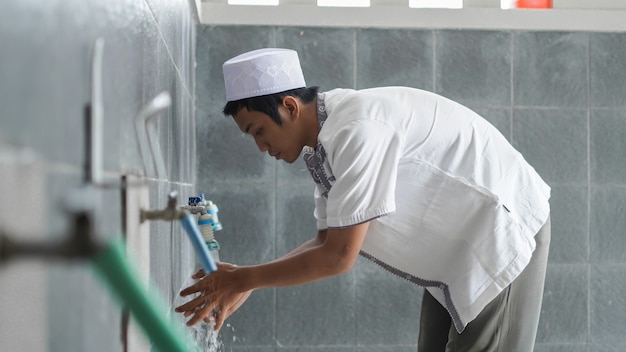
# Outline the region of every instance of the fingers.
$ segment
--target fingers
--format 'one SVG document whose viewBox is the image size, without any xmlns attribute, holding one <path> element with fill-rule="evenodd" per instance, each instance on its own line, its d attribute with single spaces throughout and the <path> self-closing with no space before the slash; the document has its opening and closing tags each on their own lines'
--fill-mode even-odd
<svg viewBox="0 0 626 352">
<path fill-rule="evenodd" d="M 186 324 L 188 326 L 192 326 L 205 319 L 212 312 L 215 307 L 216 306 L 212 303 L 207 303 L 204 307 L 197 312 Z"/>
<path fill-rule="evenodd" d="M 191 285 L 184 289 L 180 292 L 180 295 L 184 297 L 191 294 L 196 293 L 202 290 L 201 281 Z"/>
<path fill-rule="evenodd" d="M 215 324 L 214 331 L 219 331 L 221 328 L 226 318 L 230 316 L 230 314 L 225 314 L 223 311 L 221 314 L 217 314 L 215 320 Z"/>
<path fill-rule="evenodd" d="M 215 319 L 216 324 L 214 328 L 215 332 L 216 331 L 220 330 L 224 323 L 226 319 L 227 319 L 236 311 L 242 306 L 249 297 L 252 291 L 248 291 L 239 295 L 239 296 L 232 305 L 225 309 L 220 312 L 216 312 Z"/>
<path fill-rule="evenodd" d="M 208 298 L 207 296 L 199 296 L 184 304 L 175 308 L 175 311 L 181 313 L 191 311 L 193 311 L 200 306 L 206 302 L 207 302 Z"/>
<path fill-rule="evenodd" d="M 203 269 L 199 269 L 197 272 L 192 275 L 192 279 L 200 279 L 206 276 L 206 275 Z"/>
</svg>

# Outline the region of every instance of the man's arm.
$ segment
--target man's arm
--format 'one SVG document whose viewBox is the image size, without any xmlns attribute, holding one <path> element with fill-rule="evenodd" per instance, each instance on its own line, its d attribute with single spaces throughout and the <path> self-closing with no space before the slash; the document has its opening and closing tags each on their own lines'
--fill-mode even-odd
<svg viewBox="0 0 626 352">
<path fill-rule="evenodd" d="M 325 242 L 327 231 L 326 229 L 322 230 L 319 230 L 316 236 L 300 245 L 286 254 L 274 260 L 275 261 L 281 260 L 299 253 L 306 250 L 313 248 L 322 244 Z"/>
<path fill-rule="evenodd" d="M 181 291 L 182 296 L 200 292 L 200 296 L 195 298 L 183 305 L 176 308 L 177 312 L 194 315 L 186 324 L 193 325 L 204 319 L 217 309 L 219 313 L 216 318 L 216 330 L 221 327 L 225 319 L 240 307 L 253 290 L 261 288 L 300 285 L 347 272 L 352 268 L 358 256 L 368 228 L 369 222 L 341 229 L 329 229 L 324 232 L 320 231 L 315 239 L 308 241 L 282 257 L 264 264 L 240 267 L 225 263 L 218 263 L 219 270 L 203 278 L 195 284 Z"/>
<path fill-rule="evenodd" d="M 327 229 L 326 233 L 320 232 L 316 238 L 302 245 L 286 255 L 268 263 L 250 266 L 237 267 L 233 276 L 240 292 L 261 288 L 300 285 L 347 272 L 352 268 L 358 256 L 368 228 L 369 222 L 340 229 Z"/>
</svg>

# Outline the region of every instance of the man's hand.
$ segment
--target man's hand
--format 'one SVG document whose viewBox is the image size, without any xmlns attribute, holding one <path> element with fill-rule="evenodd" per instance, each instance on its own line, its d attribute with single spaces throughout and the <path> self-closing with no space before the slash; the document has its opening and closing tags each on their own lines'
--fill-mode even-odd
<svg viewBox="0 0 626 352">
<path fill-rule="evenodd" d="M 219 330 L 222 326 L 225 320 L 237 310 L 247 299 L 250 295 L 252 291 L 240 292 L 237 289 L 235 274 L 237 267 L 234 265 L 226 263 L 217 263 L 218 267 L 217 271 L 209 275 L 205 275 L 204 271 L 200 270 L 191 277 L 199 281 L 181 291 L 180 295 L 184 297 L 198 292 L 200 295 L 188 302 L 176 308 L 176 312 L 183 313 L 186 318 L 193 314 L 193 316 L 187 323 L 188 326 L 192 326 L 203 320 L 207 323 L 214 318 L 216 323 L 214 329 Z"/>
</svg>

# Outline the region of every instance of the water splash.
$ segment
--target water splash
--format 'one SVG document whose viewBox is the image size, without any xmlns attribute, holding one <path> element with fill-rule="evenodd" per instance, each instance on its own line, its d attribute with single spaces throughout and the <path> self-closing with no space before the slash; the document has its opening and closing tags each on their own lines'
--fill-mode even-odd
<svg viewBox="0 0 626 352">
<path fill-rule="evenodd" d="M 188 344 L 186 347 L 191 351 L 212 352 L 227 352 L 223 343 L 220 338 L 220 331 L 214 331 L 215 322 L 211 320 L 209 323 L 203 321 L 193 326 L 189 327 L 185 325 L 186 318 L 179 314 L 180 318 L 179 320 L 186 332 Z M 175 299 L 175 306 L 178 306 L 190 301 L 198 296 L 198 294 L 190 295 L 186 297 L 182 297 L 178 294 Z M 195 283 L 190 274 L 188 274 L 182 286 L 178 292 Z M 234 333 L 235 329 L 229 324 L 224 324 L 222 328 L 223 331 L 225 326 L 231 330 L 233 342 L 238 340 Z"/>
<path fill-rule="evenodd" d="M 207 352 L 223 352 L 223 343 L 219 339 L 219 331 L 214 330 L 215 323 L 212 321 L 208 323 L 203 322 L 189 328 L 188 336 L 195 342 L 200 351 Z"/>
</svg>

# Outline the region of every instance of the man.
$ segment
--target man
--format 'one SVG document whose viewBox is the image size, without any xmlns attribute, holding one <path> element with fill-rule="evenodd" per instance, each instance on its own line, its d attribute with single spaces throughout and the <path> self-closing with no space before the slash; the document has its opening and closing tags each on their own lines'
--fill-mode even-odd
<svg viewBox="0 0 626 352">
<path fill-rule="evenodd" d="M 193 316 L 187 323 L 192 325 L 215 314 L 217 330 L 255 289 L 303 284 L 348 272 L 360 254 L 398 275 L 424 287 L 420 324 L 419 351 L 482 351 L 529 352 L 533 349 L 540 312 L 550 236 L 549 203 L 550 187 L 496 129 L 476 113 L 459 104 L 430 92 L 404 87 L 386 87 L 361 90 L 337 89 L 318 94 L 317 87 L 306 88 L 297 53 L 287 49 L 260 49 L 237 56 L 223 64 L 227 101 L 224 113 L 233 117 L 240 130 L 254 138 L 259 150 L 291 164 L 302 154 L 315 183 L 315 217 L 317 221 L 317 236 L 285 255 L 269 263 L 240 267 L 220 262 L 218 272 L 207 276 L 197 273 L 198 282 L 182 291 L 180 295 L 201 294 L 176 310 Z"/>
</svg>

